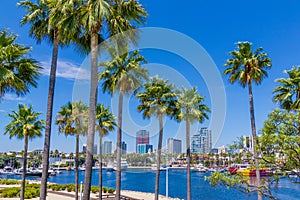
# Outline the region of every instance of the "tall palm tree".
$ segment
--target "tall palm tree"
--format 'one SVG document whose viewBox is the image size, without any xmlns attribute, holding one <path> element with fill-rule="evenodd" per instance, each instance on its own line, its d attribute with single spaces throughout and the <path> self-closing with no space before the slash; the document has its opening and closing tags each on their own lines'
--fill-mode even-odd
<svg viewBox="0 0 300 200">
<path fill-rule="evenodd" d="M 273 99 L 274 99 L 275 102 L 279 102 L 280 106 L 284 109 L 291 111 L 291 110 L 298 111 L 300 110 L 300 66 L 296 67 L 294 67 L 290 70 L 287 70 L 284 72 L 288 74 L 288 78 L 283 78 L 276 80 L 280 85 L 276 88 L 274 90 L 275 95 Z"/>
<path fill-rule="evenodd" d="M 7 33 L 6 29 L 0 32 L 0 99 L 4 95 L 9 92 L 13 92 L 19 95 L 24 95 L 28 92 L 30 86 L 36 87 L 37 85 L 36 81 L 40 75 L 39 71 L 41 68 L 38 64 L 36 60 L 30 58 L 26 58 L 26 54 L 28 54 L 31 49 L 30 47 L 27 47 L 17 44 L 15 40 L 16 40 L 17 36 L 12 34 Z"/>
<path fill-rule="evenodd" d="M 80 134 L 83 134 L 86 129 L 85 124 L 86 126 L 87 117 L 87 113 L 88 107 L 80 101 L 78 102 L 72 102 L 74 103 L 69 102 L 66 106 L 61 107 L 61 110 L 58 112 L 56 120 L 56 124 L 58 125 L 58 129 L 60 133 L 64 133 L 66 136 L 69 135 L 75 135 L 76 137 L 75 154 L 75 199 L 77 200 L 78 198 L 78 181 L 79 177 L 78 172 L 79 148 L 79 138 Z"/>
<path fill-rule="evenodd" d="M 253 147 L 254 145 L 253 151 L 255 162 L 257 185 L 259 188 L 260 184 L 260 180 L 259 165 L 258 156 L 255 149 L 256 141 L 256 130 L 254 110 L 253 96 L 252 87 L 252 82 L 259 84 L 261 83 L 264 77 L 267 77 L 267 69 L 270 69 L 272 64 L 271 60 L 265 52 L 264 53 L 262 47 L 258 48 L 254 51 L 252 51 L 252 43 L 248 42 L 237 42 L 238 50 L 235 50 L 230 53 L 231 57 L 232 58 L 228 59 L 225 65 L 227 68 L 223 73 L 225 75 L 229 75 L 229 79 L 230 83 L 239 82 L 243 88 L 248 87 L 251 125 L 253 141 Z M 262 194 L 258 191 L 258 199 L 262 199 Z"/>
<path fill-rule="evenodd" d="M 155 200 L 158 200 L 159 185 L 160 167 L 161 154 L 163 135 L 163 117 L 168 116 L 172 118 L 178 115 L 177 100 L 177 96 L 174 90 L 174 84 L 168 84 L 168 80 L 159 79 L 157 76 L 153 78 L 148 83 L 144 84 L 144 91 L 140 92 L 135 96 L 140 100 L 140 105 L 137 107 L 138 111 L 143 113 L 143 118 L 149 118 L 153 115 L 157 117 L 159 121 L 159 138 L 157 152 L 157 168 L 156 172 L 155 193 Z"/>
<path fill-rule="evenodd" d="M 147 80 L 148 76 L 147 70 L 145 68 L 141 68 L 141 63 L 146 62 L 145 58 L 139 54 L 139 51 L 135 51 L 131 53 L 128 52 L 122 55 L 114 57 L 111 61 L 100 63 L 101 66 L 105 67 L 104 71 L 100 74 L 99 79 L 103 81 L 103 91 L 112 94 L 118 91 L 119 92 L 118 115 L 118 121 L 117 144 L 117 156 L 116 179 L 116 197 L 120 199 L 121 181 L 121 160 L 122 126 L 122 119 L 123 99 L 124 95 L 128 94 L 133 91 L 137 90 L 142 84 L 144 80 Z"/>
<path fill-rule="evenodd" d="M 191 200 L 191 186 L 190 165 L 191 161 L 190 146 L 190 124 L 194 122 L 198 122 L 203 123 L 204 120 L 209 118 L 208 117 L 207 113 L 211 111 L 209 109 L 204 103 L 203 105 L 204 97 L 197 93 L 197 88 L 193 88 L 189 90 L 183 87 L 178 96 L 178 103 L 180 110 L 179 116 L 178 116 L 180 120 L 184 120 L 186 123 L 186 146 L 187 168 L 187 200 Z"/>
<path fill-rule="evenodd" d="M 92 166 L 93 152 L 96 108 L 97 98 L 97 90 L 98 82 L 97 82 L 99 43 L 99 35 L 101 31 L 107 33 L 111 36 L 135 28 L 130 22 L 134 22 L 137 24 L 143 23 L 147 13 L 137 1 L 133 0 L 100 0 L 72 1 L 56 0 L 49 3 L 53 9 L 54 16 L 58 13 L 62 13 L 63 17 L 54 17 L 57 19 L 52 22 L 70 33 L 68 35 L 76 35 L 75 42 L 80 44 L 80 49 L 85 51 L 90 51 L 91 65 L 91 85 L 90 90 L 89 113 L 87 144 L 86 168 L 85 175 L 84 199 L 89 199 L 91 182 Z M 72 31 L 76 25 L 80 25 L 79 32 L 77 32 L 78 28 L 75 28 L 75 31 Z M 129 34 L 131 39 L 136 36 L 133 34 Z M 128 37 L 120 37 L 124 39 Z M 134 33 L 134 31 L 129 31 Z"/>
<path fill-rule="evenodd" d="M 102 138 L 108 134 L 109 132 L 114 130 L 117 125 L 117 124 L 115 121 L 116 118 L 115 117 L 109 110 L 109 108 L 105 108 L 103 104 L 98 104 L 96 110 L 96 129 L 98 130 L 99 134 L 100 141 L 99 142 L 99 161 L 100 165 L 99 172 L 99 200 L 102 200 Z"/>
<path fill-rule="evenodd" d="M 6 125 L 4 134 L 10 133 L 9 134 L 10 140 L 12 137 L 16 137 L 19 139 L 23 139 L 24 137 L 24 145 L 23 164 L 23 168 L 22 179 L 21 188 L 20 199 L 22 200 L 24 199 L 25 189 L 25 179 L 27 167 L 27 159 L 28 143 L 28 139 L 32 139 L 36 137 L 40 137 L 41 136 L 41 132 L 44 128 L 45 121 L 44 120 L 40 120 L 39 121 L 38 116 L 42 113 L 33 111 L 32 106 L 26 107 L 28 106 L 24 105 L 19 104 L 18 106 L 18 110 L 16 111 L 11 111 L 13 112 L 7 115 L 10 117 L 10 123 Z"/>
<path fill-rule="evenodd" d="M 50 142 L 51 134 L 51 129 L 53 109 L 54 90 L 55 88 L 56 72 L 58 55 L 58 51 L 59 45 L 68 44 L 70 43 L 69 32 L 71 32 L 64 29 L 59 29 L 55 23 L 51 22 L 51 19 L 49 15 L 51 9 L 48 5 L 46 0 L 38 0 L 37 3 L 34 3 L 29 0 L 25 0 L 18 3 L 18 5 L 24 8 L 26 12 L 26 14 L 21 21 L 21 25 L 27 24 L 31 24 L 30 31 L 30 36 L 36 39 L 39 44 L 43 40 L 48 40 L 53 44 L 51 65 L 50 74 L 48 94 L 47 102 L 46 123 L 45 136 L 44 140 L 43 161 L 43 170 L 41 184 L 40 200 L 46 200 L 46 194 L 49 163 Z"/>
</svg>

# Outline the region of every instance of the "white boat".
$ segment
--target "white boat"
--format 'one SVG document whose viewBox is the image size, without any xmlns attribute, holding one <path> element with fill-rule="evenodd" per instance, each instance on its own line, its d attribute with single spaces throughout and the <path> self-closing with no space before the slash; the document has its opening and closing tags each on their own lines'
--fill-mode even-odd
<svg viewBox="0 0 300 200">
<path fill-rule="evenodd" d="M 161 167 L 160 165 L 160 171 L 166 171 L 167 170 L 167 166 L 166 165 L 162 165 Z M 156 165 L 152 165 L 151 170 L 156 171 L 157 170 L 157 166 Z"/>
<path fill-rule="evenodd" d="M 122 158 L 121 161 L 121 170 L 123 171 L 127 169 L 128 167 L 128 165 L 127 160 Z M 113 166 L 113 170 L 115 170 L 116 172 L 117 166 L 117 162 L 115 161 Z"/>
<path fill-rule="evenodd" d="M 5 166 L 3 170 L 0 171 L 0 174 L 5 175 L 14 175 L 15 174 L 12 167 L 8 166 Z"/>
<path fill-rule="evenodd" d="M 201 172 L 201 173 L 205 173 L 209 171 L 207 167 L 205 167 L 201 164 L 199 164 L 194 167 L 194 171 Z"/>
</svg>

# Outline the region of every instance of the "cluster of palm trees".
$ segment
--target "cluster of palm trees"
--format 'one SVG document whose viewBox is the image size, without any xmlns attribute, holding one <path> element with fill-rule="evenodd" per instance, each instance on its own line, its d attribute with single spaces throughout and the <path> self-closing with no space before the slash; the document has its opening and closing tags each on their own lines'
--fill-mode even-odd
<svg viewBox="0 0 300 200">
<path fill-rule="evenodd" d="M 189 90 L 184 88 L 178 92 L 173 85 L 158 77 L 154 77 L 148 80 L 147 70 L 140 67 L 146 60 L 138 51 L 119 53 L 127 49 L 130 42 L 136 44 L 138 34 L 135 30 L 135 25 L 144 24 L 147 13 L 140 3 L 134 0 L 73 0 L 69 1 L 59 0 L 41 0 L 33 2 L 29 0 L 25 0 L 17 4 L 25 9 L 26 13 L 20 24 L 30 24 L 30 36 L 34 37 L 38 42 L 48 41 L 53 45 L 47 104 L 46 121 L 38 120 L 39 113 L 34 112 L 31 107 L 19 104 L 19 109 L 8 116 L 12 118 L 11 123 L 5 128 L 11 137 L 25 138 L 24 154 L 27 154 L 28 142 L 28 137 L 38 136 L 41 130 L 45 128 L 45 133 L 43 157 L 43 172 L 40 199 L 46 199 L 47 177 L 49 165 L 50 143 L 54 93 L 58 52 L 60 46 L 67 46 L 73 43 L 83 53 L 90 52 L 91 66 L 91 82 L 89 102 L 88 106 L 80 102 L 69 103 L 61 109 L 55 122 L 59 125 L 59 132 L 76 136 L 76 167 L 78 167 L 78 139 L 80 133 L 87 133 L 87 150 L 84 194 L 83 199 L 89 199 L 92 170 L 92 161 L 95 129 L 99 131 L 100 139 L 117 125 L 117 160 L 116 197 L 120 199 L 121 179 L 121 152 L 122 130 L 122 117 L 123 97 L 134 91 L 140 102 L 138 109 L 146 119 L 152 116 L 158 117 L 159 125 L 158 160 L 155 189 L 155 199 L 158 199 L 159 177 L 159 170 L 163 131 L 163 117 L 169 117 L 179 121 L 185 121 L 186 125 L 187 161 L 188 166 L 187 199 L 190 199 L 190 174 L 189 170 L 190 162 L 190 123 L 203 121 L 208 118 L 207 114 L 210 110 L 203 104 L 204 98 L 198 94 L 196 87 Z M 3 30 L 0 34 L 0 62 L 1 68 L 0 92 L 1 98 L 5 93 L 12 92 L 18 95 L 24 95 L 29 92 L 30 87 L 36 87 L 41 68 L 36 60 L 25 57 L 31 49 L 15 43 L 16 37 Z M 237 50 L 231 52 L 231 57 L 225 65 L 224 75 L 229 75 L 230 83 L 239 82 L 242 87 L 248 87 L 252 135 L 256 139 L 256 130 L 252 87 L 252 83 L 260 84 L 267 75 L 267 71 L 271 66 L 271 60 L 261 47 L 253 51 L 251 42 L 239 42 Z M 289 79 L 281 79 L 277 81 L 282 85 L 275 89 L 276 94 L 274 98 L 284 108 L 288 110 L 299 110 L 300 91 L 298 82 L 300 71 L 299 67 L 288 71 Z M 119 99 L 117 123 L 107 108 L 102 105 L 97 105 L 97 98 L 99 81 L 102 81 L 102 90 L 112 95 L 119 94 Z M 110 54 L 113 60 L 105 62 L 98 63 L 99 45 L 102 40 L 117 34 L 122 34 L 114 42 L 114 48 L 108 47 Z M 260 183 L 258 156 L 254 148 L 257 183 Z M 24 123 L 14 124 L 20 117 L 24 118 Z M 110 126 L 105 123 L 104 118 L 110 119 Z M 99 65 L 104 68 L 99 75 L 98 71 Z M 24 130 L 21 136 L 18 132 L 17 128 Z M 258 194 L 259 200 L 262 195 Z M 29 128 L 33 126 L 37 129 Z"/>
</svg>

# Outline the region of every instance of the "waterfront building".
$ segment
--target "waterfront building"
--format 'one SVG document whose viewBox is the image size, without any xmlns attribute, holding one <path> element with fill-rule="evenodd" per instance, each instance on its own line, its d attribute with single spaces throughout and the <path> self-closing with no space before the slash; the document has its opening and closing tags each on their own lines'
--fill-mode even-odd
<svg viewBox="0 0 300 200">
<path fill-rule="evenodd" d="M 106 154 L 111 154 L 112 152 L 112 141 L 104 141 L 102 149 L 102 153 L 105 155 Z"/>
<path fill-rule="evenodd" d="M 211 153 L 212 145 L 212 137 L 211 130 L 210 130 L 206 127 L 202 128 L 201 128 L 198 133 L 192 136 L 191 148 L 191 152 L 193 153 L 197 153 L 208 154 L 210 151 Z"/>
<path fill-rule="evenodd" d="M 228 150 L 224 145 L 220 147 L 218 147 L 218 154 L 227 153 L 228 151 Z"/>
<path fill-rule="evenodd" d="M 138 144 L 138 152 L 136 153 L 141 154 L 152 153 L 153 151 L 153 146 L 149 144 Z"/>
<path fill-rule="evenodd" d="M 180 154 L 182 151 L 182 141 L 178 139 L 170 138 L 169 137 L 167 141 L 167 145 L 168 153 L 171 154 Z"/>
<path fill-rule="evenodd" d="M 136 134 L 136 151 L 138 154 L 138 145 L 141 144 L 149 144 L 149 131 L 143 130 L 139 130 Z"/>
<path fill-rule="evenodd" d="M 216 154 L 218 154 L 218 148 L 212 148 L 211 153 Z"/>
</svg>

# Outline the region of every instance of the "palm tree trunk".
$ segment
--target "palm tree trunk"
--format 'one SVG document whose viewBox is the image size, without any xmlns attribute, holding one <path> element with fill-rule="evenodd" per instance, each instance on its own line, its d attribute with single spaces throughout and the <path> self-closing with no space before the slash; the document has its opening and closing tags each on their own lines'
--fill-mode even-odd
<svg viewBox="0 0 300 200">
<path fill-rule="evenodd" d="M 93 156 L 94 138 L 95 127 L 96 111 L 97 97 L 98 75 L 98 32 L 93 32 L 91 38 L 91 86 L 90 91 L 89 112 L 88 127 L 87 142 L 86 163 L 86 167 L 84 183 L 84 187 L 83 200 L 89 200 L 90 198 L 90 192 L 92 173 Z"/>
<path fill-rule="evenodd" d="M 99 165 L 100 163 L 99 170 L 99 200 L 102 200 L 102 134 L 100 130 L 99 138 L 100 136 L 99 147 Z"/>
<path fill-rule="evenodd" d="M 75 158 L 75 200 L 78 200 L 78 191 L 79 175 L 79 169 L 78 171 L 79 161 L 78 163 L 79 159 L 79 133 L 76 133 L 76 143 Z"/>
<path fill-rule="evenodd" d="M 189 120 L 186 120 L 186 145 L 187 161 L 187 200 L 191 200 L 191 182 L 190 165 L 191 156 L 190 153 L 190 124 Z"/>
<path fill-rule="evenodd" d="M 160 114 L 158 115 L 159 123 L 159 139 L 158 143 L 157 158 L 157 168 L 156 172 L 155 189 L 155 200 L 158 200 L 159 198 L 159 183 L 160 171 L 160 167 L 161 151 L 162 147 L 163 133 L 163 123 L 162 114 Z"/>
<path fill-rule="evenodd" d="M 253 147 L 253 153 L 255 162 L 256 174 L 256 186 L 257 186 L 259 190 L 258 191 L 258 200 L 262 200 L 262 195 L 260 191 L 260 178 L 259 163 L 258 156 L 255 148 L 256 146 L 256 128 L 255 123 L 254 106 L 253 100 L 252 85 L 251 81 L 252 80 L 248 81 L 249 100 L 250 106 L 250 113 L 251 127 L 252 131 Z"/>
<path fill-rule="evenodd" d="M 58 55 L 59 37 L 57 29 L 54 33 L 54 40 L 53 45 L 52 60 L 50 72 L 49 87 L 48 91 L 47 108 L 46 118 L 45 137 L 44 142 L 43 159 L 42 166 L 43 166 L 41 183 L 40 194 L 40 200 L 44 200 L 46 199 L 47 191 L 46 193 L 47 187 L 47 183 L 49 164 L 49 155 L 50 147 L 51 129 L 52 118 L 53 104 L 54 93 L 56 76 L 57 61 Z"/>
<path fill-rule="evenodd" d="M 21 185 L 20 200 L 24 200 L 25 188 L 25 182 L 27 167 L 27 159 L 28 143 L 28 136 L 25 136 L 24 141 L 24 152 L 23 163 L 23 167 L 22 180 Z"/>
<path fill-rule="evenodd" d="M 116 175 L 116 199 L 118 200 L 120 199 L 121 185 L 121 157 L 122 151 L 121 147 L 122 139 L 122 116 L 123 98 L 123 93 L 121 90 L 119 96 L 118 113 L 118 124 L 117 141 L 117 158 Z"/>
</svg>

